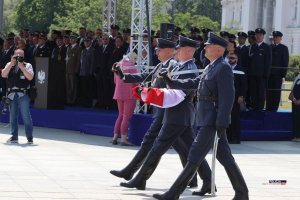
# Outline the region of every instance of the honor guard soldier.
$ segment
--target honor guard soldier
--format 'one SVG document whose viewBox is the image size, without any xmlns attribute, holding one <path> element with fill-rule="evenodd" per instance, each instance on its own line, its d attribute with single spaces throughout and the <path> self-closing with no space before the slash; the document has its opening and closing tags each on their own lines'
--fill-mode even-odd
<svg viewBox="0 0 300 200">
<path fill-rule="evenodd" d="M 165 93 L 163 102 L 169 102 L 174 103 L 173 106 L 168 105 L 154 104 L 160 107 L 165 107 L 165 110 L 161 129 L 139 172 L 133 179 L 126 183 L 119 184 L 124 187 L 141 189 L 145 189 L 146 182 L 153 173 L 158 165 L 162 155 L 166 152 L 175 141 L 179 139 L 188 147 L 190 147 L 193 141 L 193 137 L 194 111 L 193 98 L 195 94 L 195 90 L 188 89 L 184 90 L 178 90 L 155 88 L 139 88 L 147 92 L 149 103 L 156 102 L 162 102 L 160 98 L 154 95 L 161 93 Z M 195 49 L 199 46 L 198 42 L 182 36 L 180 36 L 177 52 L 178 53 L 179 65 L 174 65 L 169 67 L 168 70 L 164 69 L 162 70 L 174 73 L 173 78 L 179 79 L 188 78 L 195 78 L 198 73 L 188 70 L 196 70 L 197 68 L 193 61 L 193 56 Z M 205 158 L 197 169 L 200 176 L 203 181 L 203 185 L 201 191 L 203 195 L 211 191 L 210 179 L 211 181 L 211 171 Z M 175 97 L 177 93 L 180 97 L 179 98 Z M 191 180 L 195 173 L 188 179 Z"/>
<path fill-rule="evenodd" d="M 196 51 L 194 55 L 195 63 L 199 69 L 204 69 L 205 67 L 205 66 L 209 64 L 209 60 L 205 57 L 204 43 L 207 41 L 208 37 L 208 33 L 212 31 L 211 29 L 207 28 L 203 28 L 202 30 L 203 36 L 203 40 L 200 44 L 200 46 Z"/>
<path fill-rule="evenodd" d="M 236 52 L 238 55 L 239 56 L 238 65 L 246 69 L 248 68 L 249 50 L 245 44 L 248 36 L 245 32 L 239 32 L 237 33 L 238 37 L 238 45 L 236 49 Z"/>
<path fill-rule="evenodd" d="M 205 44 L 206 56 L 211 62 L 204 70 L 202 74 L 195 79 L 175 80 L 165 75 L 165 79 L 170 88 L 179 89 L 198 89 L 198 94 L 197 99 L 196 124 L 201 127 L 198 131 L 197 135 L 191 147 L 188 159 L 188 162 L 184 169 L 168 191 L 163 194 L 154 194 L 153 197 L 162 200 L 175 200 L 179 199 L 180 194 L 184 191 L 191 178 L 196 172 L 199 165 L 203 163 L 207 154 L 213 146 L 216 135 L 219 137 L 218 147 L 216 156 L 219 162 L 223 165 L 235 192 L 234 200 L 249 200 L 247 186 L 240 170 L 232 155 L 226 136 L 226 129 L 230 122 L 230 116 L 231 110 L 234 100 L 234 92 L 233 73 L 231 67 L 226 63 L 222 57 L 227 46 L 227 41 L 211 32 L 208 40 Z"/>
<path fill-rule="evenodd" d="M 283 34 L 279 31 L 273 31 L 272 36 L 273 34 L 273 44 L 270 45 L 272 50 L 272 63 L 271 65 L 270 76 L 268 80 L 268 88 L 266 98 L 266 109 L 267 111 L 276 112 L 278 109 L 280 101 L 282 84 L 285 77 L 287 73 L 287 69 L 289 61 L 289 52 L 287 46 L 281 44 L 281 42 Z"/>
<path fill-rule="evenodd" d="M 203 40 L 201 36 L 199 35 L 200 33 L 200 29 L 196 27 L 192 27 L 190 31 L 191 31 L 191 35 L 190 38 L 194 40 L 202 42 Z"/>
<path fill-rule="evenodd" d="M 265 33 L 266 34 L 265 30 L 261 28 L 256 28 L 255 33 L 256 43 L 251 45 L 249 51 L 249 61 L 250 59 L 249 67 L 247 73 L 249 80 L 250 97 L 252 109 L 255 111 L 261 111 L 264 109 L 266 89 L 266 85 L 268 80 L 270 70 L 271 62 L 271 50 L 270 46 L 263 42 Z"/>
<path fill-rule="evenodd" d="M 156 49 L 156 53 L 161 62 L 154 68 L 152 72 L 148 73 L 144 73 L 135 75 L 131 74 L 123 74 L 121 70 L 117 71 L 118 75 L 122 79 L 127 83 L 136 83 L 140 82 L 151 81 L 151 87 L 160 88 L 165 88 L 166 85 L 162 78 L 158 74 L 162 68 L 167 68 L 177 63 L 173 57 L 175 49 L 176 43 L 162 38 L 158 38 L 158 43 Z M 153 121 L 149 128 L 144 136 L 142 143 L 140 148 L 134 157 L 131 161 L 126 167 L 121 170 L 113 170 L 109 172 L 118 177 L 123 178 L 127 180 L 131 179 L 136 171 L 140 168 L 148 153 L 151 149 L 155 140 L 157 137 L 161 128 L 165 109 L 156 107 L 153 106 Z M 174 150 L 179 154 L 183 167 L 186 164 L 189 147 L 187 147 L 180 142 L 180 138 L 172 144 Z M 197 187 L 197 180 L 196 175 L 191 182 L 189 187 Z"/>
<path fill-rule="evenodd" d="M 221 31 L 220 34 L 220 36 L 226 40 L 227 41 L 229 41 L 229 34 L 230 36 L 229 32 L 225 31 Z"/>
</svg>

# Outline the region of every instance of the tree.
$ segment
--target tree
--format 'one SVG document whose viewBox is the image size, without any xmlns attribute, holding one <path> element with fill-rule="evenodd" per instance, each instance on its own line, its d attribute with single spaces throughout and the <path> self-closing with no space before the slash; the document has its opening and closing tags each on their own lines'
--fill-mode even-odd
<svg viewBox="0 0 300 200">
<path fill-rule="evenodd" d="M 60 12 L 55 12 L 55 15 L 52 23 L 50 28 L 53 29 L 68 29 L 77 32 L 80 27 L 85 27 L 86 29 L 93 30 L 97 29 L 102 27 L 102 20 L 103 0 L 87 0 L 83 1 L 77 0 L 67 0 L 69 1 L 65 1 L 65 10 L 63 14 Z"/>
<path fill-rule="evenodd" d="M 17 17 L 16 18 L 16 26 L 19 27 L 24 28 L 28 28 L 32 30 L 39 30 L 48 31 L 50 26 L 53 22 L 55 13 L 60 13 L 60 15 L 64 15 L 65 13 L 65 5 L 63 0 L 50 0 L 46 1 L 42 0 L 24 0 L 19 3 L 16 8 Z"/>
</svg>

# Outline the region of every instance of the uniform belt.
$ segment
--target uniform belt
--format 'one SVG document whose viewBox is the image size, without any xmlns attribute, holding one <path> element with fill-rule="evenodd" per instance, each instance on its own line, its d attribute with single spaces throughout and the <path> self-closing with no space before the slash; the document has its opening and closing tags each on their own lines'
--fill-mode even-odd
<svg viewBox="0 0 300 200">
<path fill-rule="evenodd" d="M 198 101 L 206 101 L 215 102 L 217 100 L 215 96 L 199 96 L 197 97 Z"/>
<path fill-rule="evenodd" d="M 27 90 L 25 89 L 8 89 L 8 93 L 16 92 L 20 92 L 26 94 L 27 92 Z"/>
</svg>

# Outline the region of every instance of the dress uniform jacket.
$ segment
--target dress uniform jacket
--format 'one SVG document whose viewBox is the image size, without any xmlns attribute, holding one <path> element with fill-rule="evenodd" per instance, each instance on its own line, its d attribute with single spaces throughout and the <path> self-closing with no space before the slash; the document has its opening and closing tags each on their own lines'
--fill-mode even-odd
<svg viewBox="0 0 300 200">
<path fill-rule="evenodd" d="M 257 76 L 266 78 L 269 76 L 271 64 L 271 50 L 269 46 L 265 43 L 264 42 L 259 46 L 256 44 L 251 45 L 249 50 L 250 64 L 248 71 L 248 75 L 251 76 Z"/>
<path fill-rule="evenodd" d="M 166 109 L 164 115 L 163 124 L 173 124 L 187 126 L 192 126 L 194 122 L 194 111 L 195 113 L 193 102 L 193 98 L 195 94 L 195 90 L 192 90 L 188 88 L 187 88 L 182 91 L 186 94 L 185 100 L 176 106 L 169 108 Z M 182 65 L 178 65 L 170 69 L 172 71 L 177 71 L 192 70 L 197 69 L 197 67 L 194 62 L 191 60 Z M 191 73 L 187 74 L 183 74 L 176 77 L 171 77 L 174 79 L 179 79 L 194 78 L 198 75 L 195 73 Z"/>
<path fill-rule="evenodd" d="M 268 89 L 266 99 L 266 110 L 269 111 L 277 111 L 279 106 L 281 93 L 282 79 L 286 76 L 289 59 L 289 54 L 288 49 L 285 45 L 281 44 L 276 45 L 272 44 L 270 46 L 272 50 L 272 61 L 270 73 L 270 76 L 268 80 Z"/>
<path fill-rule="evenodd" d="M 286 76 L 288 64 L 289 62 L 289 52 L 287 46 L 286 46 L 282 44 L 274 45 L 276 44 L 271 44 L 272 56 L 272 61 L 270 75 L 274 75 L 279 76 L 282 78 L 283 78 Z"/>
<path fill-rule="evenodd" d="M 206 67 L 201 75 L 194 79 L 178 80 L 178 82 L 174 82 L 168 83 L 169 86 L 175 88 L 196 89 L 198 88 L 197 100 L 196 125 L 202 127 L 207 126 L 228 127 L 230 120 L 230 115 L 234 99 L 234 94 L 233 73 L 231 67 L 225 62 L 223 58 L 219 58 L 214 62 Z"/>
<path fill-rule="evenodd" d="M 238 55 L 239 56 L 238 65 L 244 68 L 244 69 L 248 69 L 249 61 L 249 50 L 246 45 L 241 46 L 243 47 L 238 46 L 236 49 L 236 52 Z"/>
</svg>

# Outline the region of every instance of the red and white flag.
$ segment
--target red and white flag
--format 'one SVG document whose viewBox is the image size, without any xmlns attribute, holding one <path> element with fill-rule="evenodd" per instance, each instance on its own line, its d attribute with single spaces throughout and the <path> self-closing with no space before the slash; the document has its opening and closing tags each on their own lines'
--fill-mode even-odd
<svg viewBox="0 0 300 200">
<path fill-rule="evenodd" d="M 141 100 L 147 104 L 162 108 L 166 108 L 173 107 L 177 105 L 185 99 L 186 94 L 181 90 L 172 89 L 160 88 L 143 88 L 136 86 L 138 87 L 133 88 L 133 95 L 140 100 Z M 139 91 L 139 92 L 136 91 L 140 90 Z"/>
</svg>

